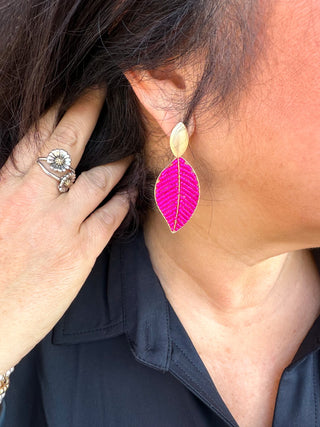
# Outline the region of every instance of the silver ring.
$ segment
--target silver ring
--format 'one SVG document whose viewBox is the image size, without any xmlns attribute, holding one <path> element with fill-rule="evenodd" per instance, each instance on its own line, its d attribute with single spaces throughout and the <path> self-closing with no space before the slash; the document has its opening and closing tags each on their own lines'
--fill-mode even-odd
<svg viewBox="0 0 320 427">
<path fill-rule="evenodd" d="M 61 193 L 67 192 L 76 179 L 75 170 L 71 166 L 71 158 L 67 151 L 60 149 L 54 149 L 49 153 L 47 157 L 38 157 L 37 162 L 44 172 L 49 176 L 60 182 L 59 183 L 58 188 Z M 59 176 L 51 172 L 40 162 L 46 161 L 49 166 L 49 168 L 55 171 L 62 172 L 69 171 L 68 173 L 61 176 Z"/>
</svg>

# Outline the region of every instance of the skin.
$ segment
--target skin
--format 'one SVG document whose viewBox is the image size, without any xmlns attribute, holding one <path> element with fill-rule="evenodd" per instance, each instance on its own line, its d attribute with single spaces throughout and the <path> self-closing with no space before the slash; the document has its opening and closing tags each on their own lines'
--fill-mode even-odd
<svg viewBox="0 0 320 427">
<path fill-rule="evenodd" d="M 275 1 L 266 32 L 266 51 L 259 61 L 236 114 L 214 126 L 210 126 L 216 119 L 215 110 L 195 111 L 190 129 L 190 148 L 184 156 L 193 166 L 199 177 L 201 190 L 200 203 L 194 216 L 184 228 L 173 235 L 158 210 L 150 212 L 145 228 L 145 237 L 153 265 L 167 296 L 187 331 L 228 407 L 240 426 L 270 426 L 281 372 L 290 362 L 307 332 L 320 312 L 320 278 L 308 248 L 320 245 L 319 175 L 320 157 L 320 71 L 319 51 L 320 41 L 320 3 L 313 0 Z M 183 111 L 173 109 L 168 100 L 174 96 L 183 98 L 182 86 L 191 91 L 189 76 L 199 72 L 191 65 L 182 69 L 161 71 L 161 80 L 156 73 L 130 72 L 127 76 L 149 118 L 150 134 L 162 131 L 163 139 L 150 138 L 147 148 L 150 169 L 157 175 L 173 158 L 168 151 L 168 137 L 175 124 L 183 119 Z"/>
<path fill-rule="evenodd" d="M 57 181 L 45 175 L 35 160 L 40 156 L 47 156 L 50 151 L 58 147 L 67 150 L 71 157 L 73 168 L 77 165 L 83 153 L 86 144 L 94 128 L 106 95 L 105 90 L 95 89 L 82 96 L 67 112 L 55 128 L 56 105 L 41 119 L 39 131 L 41 139 L 39 152 L 35 147 L 32 130 L 17 144 L 14 154 L 19 168 L 23 173 L 17 173 L 9 159 L 1 170 L 0 191 L 0 260 L 1 272 L 0 295 L 0 372 L 4 373 L 19 362 L 54 326 L 72 302 L 89 274 L 97 258 L 126 215 L 129 207 L 127 194 L 117 194 L 107 203 L 92 213 L 121 178 L 132 160 L 131 156 L 110 164 L 96 167 L 80 175 L 67 193 L 58 193 Z"/>
<path fill-rule="evenodd" d="M 145 237 L 153 265 L 166 294 L 231 412 L 241 427 L 270 426 L 279 379 L 284 368 L 290 362 L 303 338 L 320 312 L 320 288 L 318 272 L 307 248 L 320 244 L 319 180 L 320 75 L 319 56 L 320 28 L 320 5 L 316 0 L 274 1 L 274 9 L 268 25 L 267 47 L 236 114 L 213 127 L 216 111 L 195 111 L 189 130 L 191 136 L 190 147 L 184 157 L 192 164 L 200 179 L 201 200 L 194 217 L 182 230 L 172 236 L 159 211 L 150 212 L 145 227 Z M 90 215 L 125 172 L 130 159 L 92 169 L 79 177 L 68 193 L 59 195 L 55 180 L 45 176 L 35 161 L 39 155 L 45 156 L 58 145 L 67 149 L 76 167 L 98 117 L 106 92 L 94 90 L 91 95 L 82 98 L 67 112 L 62 122 L 54 128 L 55 108 L 51 109 L 41 122 L 42 152 L 33 152 L 25 137 L 17 146 L 16 157 L 25 174 L 17 177 L 9 161 L 1 171 L 0 192 L 0 252 L 1 272 L 0 295 L 0 372 L 4 372 L 17 363 L 49 332 L 76 296 L 100 253 L 126 214 L 128 206 L 126 197 L 114 196 L 107 204 Z M 173 109 L 169 101 L 173 97 L 183 98 L 192 90 L 189 77 L 199 72 L 191 66 L 176 70 L 155 70 L 141 75 L 133 70 L 127 76 L 139 99 L 149 121 L 150 130 L 162 133 L 162 138 L 150 138 L 146 148 L 149 168 L 157 174 L 171 161 L 167 138 L 175 124 L 183 118 L 184 111 Z"/>
</svg>

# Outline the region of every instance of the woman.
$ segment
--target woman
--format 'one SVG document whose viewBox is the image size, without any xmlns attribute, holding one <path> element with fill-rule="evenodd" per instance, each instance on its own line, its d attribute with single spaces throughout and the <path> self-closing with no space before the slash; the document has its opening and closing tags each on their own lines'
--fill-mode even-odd
<svg viewBox="0 0 320 427">
<path fill-rule="evenodd" d="M 320 148 L 319 134 L 320 118 L 320 3 L 313 0 L 256 1 L 142 0 L 74 2 L 12 1 L 1 8 L 1 114 L 0 249 L 1 277 L 0 368 L 4 398 L 1 405 L 2 425 L 10 427 L 45 426 L 242 426 L 319 426 L 320 259 L 316 248 L 320 241 L 320 217 L 318 211 Z M 162 172 L 181 152 L 183 142 L 193 188 L 189 195 L 179 186 L 179 196 L 193 205 L 174 231 L 163 201 L 172 196 L 160 185 Z M 174 189 L 176 174 L 167 181 Z M 177 152 L 170 150 L 169 136 Z"/>
</svg>

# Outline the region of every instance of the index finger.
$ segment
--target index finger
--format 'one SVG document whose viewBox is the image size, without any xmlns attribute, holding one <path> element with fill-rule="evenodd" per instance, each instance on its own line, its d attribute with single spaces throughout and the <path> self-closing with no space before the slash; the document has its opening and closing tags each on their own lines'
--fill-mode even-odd
<svg viewBox="0 0 320 427">
<path fill-rule="evenodd" d="M 14 150 L 14 158 L 19 173 L 16 172 L 10 157 L 1 171 L 3 175 L 9 173 L 10 176 L 16 178 L 27 174 L 31 170 L 37 177 L 41 170 L 36 161 L 38 157 L 46 157 L 52 149 L 61 148 L 69 152 L 72 159 L 72 166 L 74 169 L 79 162 L 88 141 L 92 133 L 98 119 L 106 94 L 106 88 L 88 88 L 67 111 L 54 129 L 60 102 L 54 105 L 40 118 L 38 129 L 37 133 L 34 126 L 31 128 L 27 135 L 19 141 Z"/>
<path fill-rule="evenodd" d="M 58 148 L 68 151 L 72 159 L 72 167 L 75 168 L 78 164 L 81 158 L 87 143 L 96 125 L 102 107 L 106 97 L 106 88 L 90 88 L 69 108 L 60 121 L 48 140 L 46 140 L 41 148 L 40 156 L 47 156 L 50 151 Z"/>
</svg>

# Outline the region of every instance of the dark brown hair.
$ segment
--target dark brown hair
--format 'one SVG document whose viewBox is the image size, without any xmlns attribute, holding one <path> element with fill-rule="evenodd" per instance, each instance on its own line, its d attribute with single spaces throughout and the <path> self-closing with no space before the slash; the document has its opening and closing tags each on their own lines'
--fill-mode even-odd
<svg viewBox="0 0 320 427">
<path fill-rule="evenodd" d="M 248 72 L 256 56 L 258 36 L 262 19 L 258 0 L 56 0 L 13 0 L 0 7 L 0 169 L 11 154 L 16 143 L 52 104 L 62 98 L 59 119 L 79 95 L 90 86 L 107 85 L 107 96 L 98 123 L 77 169 L 77 174 L 96 165 L 110 162 L 134 153 L 136 159 L 109 197 L 116 191 L 136 187 L 140 190 L 136 206 L 132 208 L 118 234 L 129 230 L 133 231 L 142 222 L 148 209 L 153 206 L 153 179 L 145 168 L 143 151 L 146 135 L 142 114 L 135 96 L 123 73 L 136 67 L 151 70 L 171 62 L 177 64 L 190 60 L 194 52 L 201 51 L 207 53 L 204 72 L 190 101 L 185 121 L 209 92 L 210 101 L 221 112 L 227 113 L 247 81 Z"/>
</svg>

